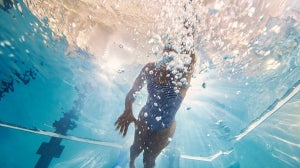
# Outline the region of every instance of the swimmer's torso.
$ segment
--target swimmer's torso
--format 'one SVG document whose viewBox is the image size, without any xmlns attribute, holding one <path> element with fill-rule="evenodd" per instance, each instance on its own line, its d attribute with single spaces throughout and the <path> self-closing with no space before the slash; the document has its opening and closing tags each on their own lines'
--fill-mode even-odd
<svg viewBox="0 0 300 168">
<path fill-rule="evenodd" d="M 173 123 L 175 119 L 175 115 L 179 108 L 183 99 L 181 95 L 177 89 L 173 81 L 175 76 L 167 70 L 162 68 L 155 68 L 149 71 L 146 78 L 148 94 L 148 98 L 146 104 L 141 111 L 139 118 L 145 120 L 150 130 L 156 131 L 161 130 L 169 127 Z"/>
</svg>

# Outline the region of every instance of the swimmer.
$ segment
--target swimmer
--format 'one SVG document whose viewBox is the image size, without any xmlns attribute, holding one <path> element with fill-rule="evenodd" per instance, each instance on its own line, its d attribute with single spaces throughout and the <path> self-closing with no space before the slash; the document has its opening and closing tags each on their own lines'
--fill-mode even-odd
<svg viewBox="0 0 300 168">
<path fill-rule="evenodd" d="M 153 168 L 157 157 L 165 147 L 169 144 L 173 137 L 176 127 L 175 116 L 189 88 L 191 79 L 194 71 L 194 67 L 196 60 L 193 43 L 194 39 L 194 25 L 185 18 L 183 25 L 184 32 L 182 35 L 179 50 L 178 52 L 173 48 L 171 43 L 167 43 L 164 48 L 163 53 L 164 55 L 162 60 L 155 63 L 149 63 L 144 66 L 138 76 L 135 80 L 131 89 L 128 93 L 125 100 L 125 107 L 124 112 L 120 116 L 115 123 L 116 129 L 125 137 L 127 133 L 128 127 L 131 123 L 135 123 L 135 131 L 134 142 L 130 149 L 130 157 L 129 168 L 135 168 L 135 160 L 143 150 L 143 160 L 144 168 Z M 133 114 L 132 107 L 135 100 L 134 94 L 141 90 L 145 83 L 147 87 L 148 95 L 146 104 L 140 111 L 137 120 Z M 177 55 L 180 54 L 180 58 L 183 58 L 189 61 L 183 61 L 184 66 L 177 66 L 177 63 L 174 59 L 174 55 Z"/>
<path fill-rule="evenodd" d="M 149 63 L 143 67 L 140 73 L 136 79 L 131 89 L 127 95 L 125 101 L 125 109 L 122 115 L 115 121 L 116 129 L 124 136 L 126 136 L 128 127 L 131 123 L 135 123 L 135 135 L 133 144 L 130 149 L 130 160 L 129 164 L 130 168 L 135 168 L 135 160 L 143 150 L 143 160 L 144 168 L 151 168 L 155 166 L 155 160 L 160 153 L 169 143 L 171 141 L 176 128 L 175 115 L 179 108 L 184 98 L 189 87 L 192 75 L 194 71 L 194 65 L 196 61 L 195 55 L 193 50 L 183 50 L 179 53 L 183 53 L 190 57 L 190 62 L 181 69 L 173 70 L 168 66 L 172 59 L 163 59 L 160 64 L 154 63 Z M 137 120 L 134 116 L 132 110 L 132 106 L 135 100 L 134 94 L 142 89 L 142 88 L 145 83 L 147 86 L 148 96 L 146 105 L 141 109 Z M 168 53 L 172 52 L 177 53 L 177 51 L 170 47 L 164 49 L 163 53 Z"/>
</svg>

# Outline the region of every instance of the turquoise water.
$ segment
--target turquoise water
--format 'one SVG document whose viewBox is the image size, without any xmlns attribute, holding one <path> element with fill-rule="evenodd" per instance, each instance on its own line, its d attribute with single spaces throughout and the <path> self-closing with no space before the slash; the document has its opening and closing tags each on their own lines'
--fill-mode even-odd
<svg viewBox="0 0 300 168">
<path fill-rule="evenodd" d="M 97 55 L 93 54 L 87 49 L 79 47 L 70 47 L 70 42 L 66 36 L 57 37 L 49 25 L 50 20 L 37 18 L 24 2 L 1 3 L 0 16 L 1 29 L 0 40 L 0 124 L 0 166 L 6 168 L 33 167 L 37 165 L 41 155 L 53 156 L 48 167 L 112 167 L 118 162 L 121 166 L 126 162 L 127 152 L 132 142 L 134 127 L 130 128 L 128 136 L 123 139 L 114 129 L 114 122 L 123 110 L 125 96 L 130 88 L 133 80 L 143 65 L 142 63 L 128 64 L 122 64 L 121 69 L 114 69 L 110 72 L 104 65 L 110 58 L 104 58 L 99 62 Z M 254 51 L 258 50 L 271 51 L 270 55 L 256 53 L 255 57 L 244 57 L 238 62 L 238 58 L 226 53 L 221 54 L 216 58 L 209 57 L 203 44 L 199 42 L 196 47 L 199 53 L 199 69 L 192 80 L 192 85 L 176 117 L 177 127 L 175 135 L 171 143 L 157 159 L 157 167 L 240 167 L 244 168 L 273 167 L 300 167 L 300 90 L 300 52 L 299 48 L 300 38 L 299 20 L 287 16 L 284 20 L 272 19 L 267 26 L 278 25 L 282 26 L 280 33 L 267 36 L 256 36 L 248 47 Z M 143 90 L 135 106 L 135 115 L 145 102 L 145 90 Z M 50 139 L 60 141 L 55 145 L 45 145 Z M 119 50 L 125 50 L 126 42 L 121 45 L 117 45 Z M 142 158 L 138 157 L 137 167 L 142 167 Z M 44 141 L 44 149 L 40 147 Z"/>
</svg>

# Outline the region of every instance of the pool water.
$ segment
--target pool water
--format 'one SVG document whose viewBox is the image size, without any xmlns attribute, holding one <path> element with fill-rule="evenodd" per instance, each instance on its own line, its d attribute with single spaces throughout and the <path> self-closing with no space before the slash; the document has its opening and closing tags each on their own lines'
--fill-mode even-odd
<svg viewBox="0 0 300 168">
<path fill-rule="evenodd" d="M 289 167 L 300 167 L 300 48 L 300 7 L 296 0 L 277 1 L 252 1 L 230 2 L 221 0 L 215 1 L 195 1 L 191 3 L 180 1 L 143 1 L 71 1 L 57 2 L 0 0 L 0 8 L 0 133 L 0 165 L 5 168 L 38 167 L 51 167 L 55 168 L 68 167 L 76 168 L 91 167 L 127 167 L 129 148 L 133 140 L 134 126 L 130 127 L 127 137 L 123 138 L 114 130 L 114 122 L 123 111 L 125 97 L 138 73 L 146 62 L 161 59 L 159 39 L 163 39 L 166 34 L 175 36 L 178 26 L 170 20 L 185 3 L 190 4 L 186 8 L 194 11 L 191 16 L 196 13 L 200 21 L 195 24 L 199 30 L 195 44 L 197 56 L 197 67 L 188 92 L 176 116 L 177 126 L 175 134 L 170 144 L 157 158 L 156 166 L 173 168 L 180 167 L 234 168 Z M 137 115 L 146 100 L 147 94 L 144 88 L 137 97 L 133 114 Z M 137 160 L 137 167 L 142 167 L 142 154 Z"/>
</svg>

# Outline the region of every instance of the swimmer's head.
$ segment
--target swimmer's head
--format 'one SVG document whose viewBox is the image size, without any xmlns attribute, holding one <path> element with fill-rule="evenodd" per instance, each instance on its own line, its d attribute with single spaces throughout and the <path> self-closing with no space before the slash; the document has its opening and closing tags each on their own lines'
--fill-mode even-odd
<svg viewBox="0 0 300 168">
<path fill-rule="evenodd" d="M 170 42 L 166 44 L 165 45 L 163 51 L 163 57 L 160 61 L 159 59 L 155 64 L 157 68 L 158 67 L 165 65 L 174 60 L 174 55 L 170 54 L 170 52 L 174 52 L 177 53 L 175 49 L 173 49 L 173 47 L 171 43 Z"/>
<path fill-rule="evenodd" d="M 158 67 L 165 65 L 170 62 L 174 60 L 174 56 L 172 55 L 171 55 L 167 54 L 169 55 L 163 55 L 163 58 L 155 63 L 155 66 Z"/>
<path fill-rule="evenodd" d="M 173 47 L 171 43 L 168 43 L 164 46 L 163 53 L 167 52 L 168 53 L 173 52 L 178 53 Z"/>
</svg>

